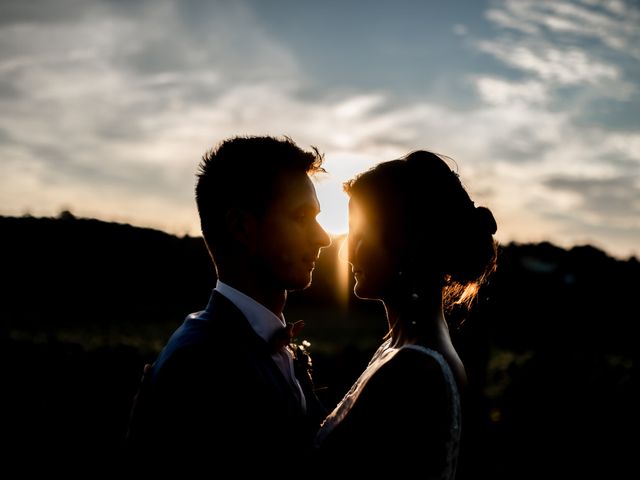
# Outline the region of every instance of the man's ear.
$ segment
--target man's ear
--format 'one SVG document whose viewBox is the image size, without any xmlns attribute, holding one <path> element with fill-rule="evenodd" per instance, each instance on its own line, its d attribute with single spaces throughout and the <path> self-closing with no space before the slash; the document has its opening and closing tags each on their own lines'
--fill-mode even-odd
<svg viewBox="0 0 640 480">
<path fill-rule="evenodd" d="M 240 208 L 230 208 L 225 217 L 225 224 L 230 237 L 232 239 L 244 248 L 251 252 L 255 249 L 257 230 L 257 219 L 255 215 L 244 209 Z"/>
</svg>

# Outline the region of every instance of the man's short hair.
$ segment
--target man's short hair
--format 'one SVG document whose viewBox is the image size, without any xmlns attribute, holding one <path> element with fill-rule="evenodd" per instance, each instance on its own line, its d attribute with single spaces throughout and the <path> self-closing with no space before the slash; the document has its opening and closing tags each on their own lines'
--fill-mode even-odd
<svg viewBox="0 0 640 480">
<path fill-rule="evenodd" d="M 254 136 L 237 136 L 225 140 L 204 154 L 198 168 L 195 194 L 202 232 L 208 248 L 212 256 L 224 246 L 228 240 L 224 227 L 226 215 L 230 208 L 242 208 L 259 215 L 269 206 L 277 194 L 276 189 L 278 181 L 284 174 L 297 172 L 312 175 L 325 170 L 321 167 L 325 157 L 313 146 L 310 151 L 302 150 L 290 137 Z"/>
</svg>

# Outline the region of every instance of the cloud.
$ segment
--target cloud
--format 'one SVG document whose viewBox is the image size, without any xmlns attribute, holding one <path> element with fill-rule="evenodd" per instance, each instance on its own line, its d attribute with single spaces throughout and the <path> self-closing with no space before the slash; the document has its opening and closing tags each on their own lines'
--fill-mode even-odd
<svg viewBox="0 0 640 480">
<path fill-rule="evenodd" d="M 62 2 L 51 12 L 46 1 L 38 8 L 31 8 L 24 2 L 3 2 L 4 23 L 0 24 L 0 70 L 3 79 L 0 88 L 0 156 L 0 181 L 4 212 L 18 214 L 28 210 L 35 214 L 51 214 L 72 204 L 82 213 L 111 219 L 116 211 L 118 218 L 171 228 L 164 220 L 172 210 L 184 214 L 185 208 L 170 208 L 171 201 L 184 205 L 190 198 L 194 164 L 216 133 L 211 124 L 232 120 L 227 129 L 239 126 L 232 119 L 238 112 L 218 111 L 211 107 L 224 103 L 229 88 L 258 79 L 266 90 L 288 88 L 292 79 L 299 78 L 289 52 L 264 34 L 249 9 L 240 4 L 202 3 L 200 7 L 215 10 L 207 13 L 208 22 L 202 29 L 191 31 L 177 2 L 152 2 L 147 8 L 114 2 Z M 152 196 L 165 209 L 149 208 Z M 176 214 L 176 225 L 185 225 Z"/>
<path fill-rule="evenodd" d="M 165 2 L 62 2 L 54 13 L 46 1 L 40 11 L 28 2 L 4 2 L 0 24 L 0 197 L 4 213 L 56 214 L 65 207 L 77 214 L 142 224 L 178 233 L 198 234 L 196 213 L 192 198 L 195 167 L 203 152 L 225 137 L 240 134 L 291 135 L 302 147 L 317 146 L 326 154 L 328 175 L 316 183 L 324 211 L 343 216 L 331 230 L 345 228 L 346 199 L 341 190 L 341 182 L 379 161 L 396 158 L 416 148 L 427 148 L 454 158 L 462 178 L 476 200 L 491 207 L 498 218 L 500 240 L 549 240 L 564 244 L 589 238 L 628 253 L 635 226 L 623 229 L 628 214 L 637 216 L 637 196 L 630 192 L 640 164 L 640 137 L 636 131 L 615 131 L 608 126 L 580 123 L 581 116 L 600 98 L 633 100 L 636 90 L 623 63 L 567 38 L 590 38 L 624 56 L 635 32 L 610 33 L 612 26 L 627 25 L 634 11 L 625 4 L 608 3 L 606 9 L 583 2 L 503 2 L 494 4 L 488 18 L 499 27 L 496 37 L 480 38 L 474 51 L 483 61 L 489 54 L 510 70 L 466 70 L 464 87 L 475 103 L 452 106 L 439 99 L 350 84 L 324 90 L 302 68 L 295 47 L 278 41 L 248 5 L 240 2 Z M 579 29 L 581 23 L 599 27 L 597 35 Z M 474 29 L 451 27 L 467 40 Z M 564 43 L 548 36 L 562 34 Z"/>
<path fill-rule="evenodd" d="M 547 2 L 506 0 L 497 2 L 486 12 L 487 19 L 499 28 L 497 37 L 478 40 L 476 48 L 492 56 L 522 75 L 533 76 L 555 90 L 568 87 L 588 89 L 581 96 L 580 110 L 585 111 L 585 103 L 606 97 L 624 101 L 629 99 L 637 93 L 637 81 L 629 75 L 637 75 L 636 63 L 640 56 L 640 31 L 637 27 L 640 22 L 640 9 L 623 2 L 562 1 Z M 558 95 L 551 98 L 563 102 Z"/>
<path fill-rule="evenodd" d="M 545 43 L 538 45 L 529 45 L 523 44 L 514 46 L 511 41 L 489 41 L 481 43 L 479 47 L 482 51 L 492 54 L 504 63 L 521 70 L 532 73 L 546 81 L 563 85 L 573 85 L 585 83 L 596 84 L 603 80 L 620 78 L 620 71 L 613 65 L 595 60 L 582 49 L 574 47 L 561 49 L 553 47 Z"/>
<path fill-rule="evenodd" d="M 640 233 L 638 226 L 638 180 L 640 171 L 638 134 L 630 124 L 620 131 L 598 116 L 604 101 L 615 102 L 620 115 L 633 118 L 632 110 L 637 108 L 637 69 L 640 11 L 632 2 L 564 1 L 545 2 L 505 0 L 492 3 L 485 17 L 498 28 L 496 36 L 476 39 L 475 48 L 493 57 L 510 69 L 502 73 L 471 75 L 467 77 L 485 105 L 484 113 L 505 111 L 504 122 L 496 117 L 493 126 L 505 135 L 488 135 L 487 141 L 500 164 L 498 168 L 513 188 L 500 187 L 496 197 L 500 203 L 510 195 L 516 205 L 504 205 L 509 222 L 526 210 L 539 228 L 544 228 L 546 237 L 564 245 L 583 241 L 618 249 L 628 241 L 637 246 Z M 505 121 L 510 112 L 511 124 Z"/>
<path fill-rule="evenodd" d="M 640 22 L 640 12 L 630 4 L 620 1 L 585 0 L 581 2 L 562 1 L 544 2 L 532 0 L 507 0 L 496 3 L 494 7 L 487 10 L 486 17 L 495 24 L 507 29 L 515 30 L 528 35 L 534 35 L 548 33 L 581 37 L 583 39 L 594 39 L 613 49 L 622 51 L 640 59 L 640 48 L 637 43 L 640 36 L 637 26 Z"/>
<path fill-rule="evenodd" d="M 95 3 L 80 16 L 74 16 L 66 23 L 56 17 L 56 21 L 44 23 L 45 15 L 29 16 L 30 11 L 14 14 L 21 22 L 4 26 L 0 31 L 0 40 L 3 44 L 0 67 L 4 79 L 0 125 L 6 137 L 21 145 L 36 144 L 42 146 L 39 157 L 46 162 L 47 146 L 54 150 L 64 143 L 66 150 L 72 152 L 86 152 L 86 148 L 110 140 L 114 149 L 129 142 L 143 142 L 175 126 L 181 115 L 198 117 L 200 111 L 224 91 L 225 83 L 233 85 L 241 69 L 229 67 L 239 60 L 223 47 L 231 38 L 262 82 L 275 82 L 280 77 L 295 78 L 294 66 L 283 49 L 262 38 L 247 12 L 239 7 L 213 19 L 222 26 L 204 34 L 204 44 L 186 34 L 186 25 L 181 25 L 171 2 L 154 2 L 154 7 L 135 20 L 111 14 Z M 232 25 L 224 25 L 224 18 L 233 18 L 234 25 L 247 33 L 235 34 Z M 215 54 L 215 62 L 199 61 Z"/>
<path fill-rule="evenodd" d="M 488 103 L 498 105 L 503 105 L 515 102 L 523 102 L 527 104 L 546 103 L 548 99 L 547 87 L 542 82 L 531 80 L 524 82 L 515 82 L 497 77 L 487 76 L 478 76 L 472 79 L 472 80 L 482 99 Z"/>
<path fill-rule="evenodd" d="M 590 219 L 597 225 L 606 225 L 611 228 L 618 228 L 633 229 L 640 234 L 640 179 L 625 176 L 599 177 L 588 177 L 582 178 L 561 176 L 557 176 L 548 179 L 545 184 L 556 190 L 570 192 L 578 196 L 580 206 L 588 215 L 584 217 Z"/>
</svg>

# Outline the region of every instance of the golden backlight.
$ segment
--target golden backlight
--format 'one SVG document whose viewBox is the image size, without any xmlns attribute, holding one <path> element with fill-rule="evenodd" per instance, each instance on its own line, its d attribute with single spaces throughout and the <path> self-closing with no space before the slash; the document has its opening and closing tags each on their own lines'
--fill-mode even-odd
<svg viewBox="0 0 640 480">
<path fill-rule="evenodd" d="M 351 294 L 350 283 L 351 267 L 348 262 L 348 235 L 343 235 L 339 237 L 334 237 L 334 241 L 339 242 L 338 249 L 338 253 L 336 256 L 336 274 L 337 276 L 336 281 L 340 302 L 344 305 L 346 305 Z"/>
</svg>

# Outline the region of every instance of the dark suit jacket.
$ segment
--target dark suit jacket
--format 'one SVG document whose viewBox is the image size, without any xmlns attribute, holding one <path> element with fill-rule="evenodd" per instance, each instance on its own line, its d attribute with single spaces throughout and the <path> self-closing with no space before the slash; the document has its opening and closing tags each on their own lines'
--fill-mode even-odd
<svg viewBox="0 0 640 480">
<path fill-rule="evenodd" d="M 298 465 L 303 464 L 312 445 L 315 432 L 326 413 L 313 391 L 313 386 L 306 372 L 297 372 L 307 400 L 307 413 L 303 412 L 292 388 L 271 357 L 270 346 L 254 332 L 244 315 L 224 296 L 214 290 L 206 310 L 189 316 L 173 335 L 144 379 L 132 412 L 126 448 L 129 461 L 136 461 L 138 469 L 153 466 L 161 471 L 166 467 L 177 467 L 202 473 L 231 472 L 239 477 L 246 473 L 282 474 L 288 471 L 300 473 Z"/>
</svg>

